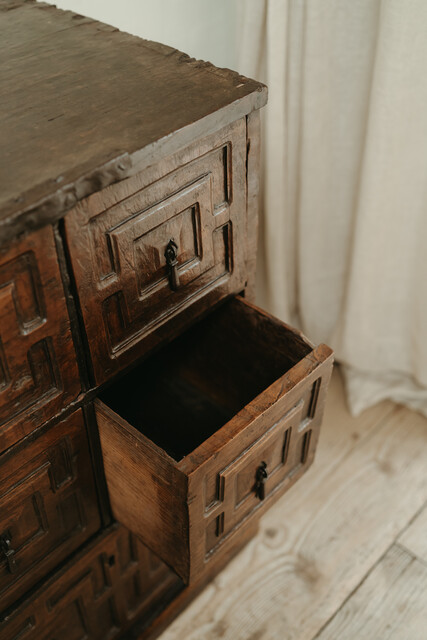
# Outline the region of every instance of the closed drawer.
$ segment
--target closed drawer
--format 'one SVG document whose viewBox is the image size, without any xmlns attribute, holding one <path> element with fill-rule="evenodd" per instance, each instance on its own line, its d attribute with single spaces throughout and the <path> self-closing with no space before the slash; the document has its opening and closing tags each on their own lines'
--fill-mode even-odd
<svg viewBox="0 0 427 640">
<path fill-rule="evenodd" d="M 8 606 L 39 580 L 94 533 L 101 525 L 82 410 L 78 410 L 64 421 L 52 427 L 34 441 L 18 445 L 0 459 L 0 593 L 1 609 Z"/>
<path fill-rule="evenodd" d="M 325 344 L 314 348 L 297 332 L 238 297 L 228 301 L 191 329 L 110 387 L 95 403 L 106 476 L 113 512 L 116 518 L 134 532 L 187 582 L 199 577 L 205 566 L 226 553 L 244 527 L 248 526 L 305 472 L 313 459 L 318 437 L 326 390 L 332 367 L 332 351 Z"/>
<path fill-rule="evenodd" d="M 132 177 L 95 194 L 77 205 L 65 218 L 68 244 L 90 350 L 96 383 L 100 384 L 172 333 L 176 334 L 195 316 L 231 292 L 238 292 L 245 287 L 246 205 L 246 126 L 244 120 L 235 123 Z"/>
<path fill-rule="evenodd" d="M 22 638 L 26 640 L 104 640 L 118 637 L 137 618 L 145 618 L 148 622 L 168 603 L 181 587 L 182 583 L 162 562 L 124 528 L 116 526 L 99 538 L 52 578 L 17 609 L 5 615 L 0 622 L 0 635 L 3 640 L 15 640 Z"/>
<path fill-rule="evenodd" d="M 0 252 L 0 452 L 11 446 L 46 420 L 54 416 L 64 406 L 78 395 L 80 389 L 79 376 L 56 252 L 52 227 L 46 227 L 13 243 L 4 251 Z"/>
</svg>

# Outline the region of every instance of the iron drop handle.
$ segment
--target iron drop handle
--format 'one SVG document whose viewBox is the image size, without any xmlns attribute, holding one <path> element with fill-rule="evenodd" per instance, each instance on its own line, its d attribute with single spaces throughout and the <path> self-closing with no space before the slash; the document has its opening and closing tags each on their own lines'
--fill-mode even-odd
<svg viewBox="0 0 427 640">
<path fill-rule="evenodd" d="M 171 289 L 175 291 L 179 288 L 180 283 L 179 280 L 178 265 L 177 254 L 178 246 L 172 238 L 170 240 L 165 250 L 164 256 L 165 256 L 168 269 L 169 284 Z"/>
<path fill-rule="evenodd" d="M 15 557 L 15 550 L 11 546 L 11 537 L 8 531 L 0 535 L 0 552 L 4 557 L 6 561 L 8 569 L 10 573 L 15 573 L 17 570 L 17 566 Z"/>
<path fill-rule="evenodd" d="M 260 500 L 264 500 L 265 496 L 265 481 L 268 477 L 267 468 L 267 463 L 263 460 L 260 465 L 256 471 L 255 478 L 255 487 L 254 487 L 256 498 L 257 496 Z"/>
</svg>

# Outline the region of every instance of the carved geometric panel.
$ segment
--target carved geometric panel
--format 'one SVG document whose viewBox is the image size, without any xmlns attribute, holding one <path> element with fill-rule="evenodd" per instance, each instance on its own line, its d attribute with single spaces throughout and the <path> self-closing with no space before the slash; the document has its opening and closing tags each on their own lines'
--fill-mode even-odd
<svg viewBox="0 0 427 640">
<path fill-rule="evenodd" d="M 27 640 L 102 640 L 115 638 L 131 625 L 137 617 L 149 619 L 153 611 L 168 603 L 181 586 L 180 580 L 159 560 L 123 527 L 115 527 L 101 537 L 76 560 L 69 564 L 64 573 L 50 581 L 35 594 L 31 601 L 10 615 L 0 626 L 0 634 L 3 640 L 16 640 L 21 637 Z"/>
<path fill-rule="evenodd" d="M 92 359 L 96 383 L 100 383 L 141 355 L 141 348 L 134 348 L 170 320 L 180 317 L 191 307 L 191 317 L 227 294 L 241 290 L 245 283 L 245 245 L 246 223 L 245 167 L 246 137 L 244 122 L 237 122 L 220 132 L 159 164 L 152 172 L 146 170 L 79 203 L 66 217 L 67 237 Z M 166 259 L 165 251 L 171 239 L 176 245 L 176 271 L 178 286 L 171 285 L 171 268 Z"/>
<path fill-rule="evenodd" d="M 59 411 L 68 401 L 77 396 L 80 388 L 76 360 L 56 253 L 52 227 L 45 227 L 16 242 L 0 255 L 0 452 L 11 445 Z"/>
<path fill-rule="evenodd" d="M 0 598 L 5 607 L 12 602 L 96 531 L 100 525 L 97 501 L 82 410 L 78 410 L 64 421 L 52 427 L 37 439 L 15 453 L 13 449 L 0 457 L 0 538 L 4 540 L 0 550 Z"/>
<path fill-rule="evenodd" d="M 318 395 L 321 380 L 317 379 L 297 403 L 233 461 L 218 473 L 205 476 L 205 550 L 207 557 L 224 538 L 237 527 L 271 495 L 277 491 L 283 490 L 293 477 L 301 473 L 309 457 L 312 444 L 312 421 L 315 415 Z M 261 501 L 256 490 L 257 471 L 261 466 L 266 469 L 266 477 L 262 480 L 264 497 Z"/>
</svg>

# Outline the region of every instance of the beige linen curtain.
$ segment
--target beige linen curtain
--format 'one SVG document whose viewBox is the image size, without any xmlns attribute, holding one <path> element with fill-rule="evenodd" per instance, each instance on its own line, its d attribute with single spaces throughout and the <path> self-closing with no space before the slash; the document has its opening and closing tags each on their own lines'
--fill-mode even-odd
<svg viewBox="0 0 427 640">
<path fill-rule="evenodd" d="M 269 84 L 269 103 L 264 115 L 262 221 L 258 299 L 275 314 L 300 326 L 315 342 L 325 341 L 335 349 L 337 359 L 344 365 L 350 409 L 355 414 L 385 397 L 427 413 L 427 0 L 239 0 L 239 71 Z"/>
</svg>

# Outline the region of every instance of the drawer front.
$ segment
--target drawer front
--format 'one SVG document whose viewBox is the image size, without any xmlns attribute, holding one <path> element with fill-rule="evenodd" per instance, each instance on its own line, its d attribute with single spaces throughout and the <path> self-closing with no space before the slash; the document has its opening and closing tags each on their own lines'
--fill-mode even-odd
<svg viewBox="0 0 427 640">
<path fill-rule="evenodd" d="M 0 254 L 0 451 L 4 450 L 55 414 L 68 402 L 77 396 L 80 390 L 79 377 L 64 295 L 57 258 L 52 227 L 47 227 L 25 237 Z"/>
<path fill-rule="evenodd" d="M 80 545 L 100 527 L 100 521 L 86 433 L 82 411 L 78 410 L 66 420 L 50 428 L 46 433 L 17 452 L 12 451 L 5 462 L 0 461 L 0 595 L 5 607 L 9 605 L 40 579 L 59 562 Z"/>
<path fill-rule="evenodd" d="M 242 120 L 156 166 L 90 197 L 78 205 L 66 217 L 67 237 L 92 358 L 96 382 L 100 383 L 141 355 L 141 349 L 133 348 L 142 342 L 148 347 L 164 338 L 169 330 L 168 321 L 174 318 L 173 331 L 179 331 L 180 325 L 227 294 L 244 288 L 246 275 L 245 262 L 246 214 L 245 175 L 246 125 Z"/>
<path fill-rule="evenodd" d="M 124 528 L 120 528 L 106 534 L 79 559 L 70 563 L 63 573 L 52 579 L 26 603 L 0 623 L 0 635 L 5 640 L 16 640 L 21 637 L 30 640 L 103 640 L 117 637 L 138 617 L 146 615 L 148 621 L 154 609 L 157 613 L 162 604 L 166 605 L 180 586 L 180 581 L 165 565 Z"/>
<path fill-rule="evenodd" d="M 94 402 L 111 505 L 115 518 L 134 532 L 188 583 L 198 580 L 205 570 L 222 562 L 254 526 L 258 517 L 307 470 L 314 458 L 333 359 L 332 351 L 325 344 L 314 348 L 297 332 L 242 299 L 231 299 L 184 334 L 111 386 Z"/>
<path fill-rule="evenodd" d="M 304 385 L 304 389 L 295 405 L 269 427 L 233 460 L 219 471 L 215 470 L 206 474 L 204 485 L 204 513 L 205 561 L 213 553 L 228 536 L 234 532 L 252 515 L 266 507 L 272 499 L 279 496 L 303 473 L 312 461 L 318 438 L 320 420 L 315 420 L 322 382 L 319 376 L 314 382 L 308 380 Z M 222 463 L 218 459 L 217 466 Z"/>
</svg>

